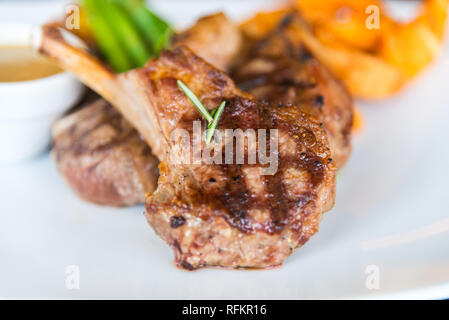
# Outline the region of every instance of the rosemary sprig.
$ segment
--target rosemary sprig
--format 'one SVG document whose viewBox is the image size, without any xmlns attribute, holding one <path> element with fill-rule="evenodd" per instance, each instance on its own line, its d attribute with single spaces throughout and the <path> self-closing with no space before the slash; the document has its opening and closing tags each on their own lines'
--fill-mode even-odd
<svg viewBox="0 0 449 320">
<path fill-rule="evenodd" d="M 225 104 L 226 106 L 226 101 L 223 101 L 217 110 L 213 110 L 212 112 L 213 116 L 213 122 L 210 124 L 209 124 L 207 133 L 206 138 L 206 142 L 209 143 L 210 143 L 215 131 L 221 116 L 224 110 Z"/>
<path fill-rule="evenodd" d="M 200 113 L 208 122 L 208 130 L 206 136 L 206 143 L 210 143 L 222 114 L 226 105 L 226 101 L 222 102 L 218 109 L 212 110 L 210 114 L 208 111 L 197 97 L 182 81 L 178 80 L 177 82 L 178 86 L 184 93 L 194 105 Z"/>
<path fill-rule="evenodd" d="M 182 81 L 178 80 L 177 82 L 178 86 L 184 93 L 194 105 L 204 118 L 210 123 L 214 120 L 207 110 L 201 102 L 196 96 Z"/>
</svg>

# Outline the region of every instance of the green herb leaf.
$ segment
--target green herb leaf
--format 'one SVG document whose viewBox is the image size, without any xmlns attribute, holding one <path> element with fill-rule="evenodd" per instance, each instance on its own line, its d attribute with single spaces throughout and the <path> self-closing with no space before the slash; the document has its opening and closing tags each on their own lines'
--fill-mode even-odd
<svg viewBox="0 0 449 320">
<path fill-rule="evenodd" d="M 226 104 L 226 101 L 223 101 L 219 107 L 218 109 L 213 111 L 213 117 L 214 117 L 213 121 L 208 127 L 208 129 L 206 137 L 206 142 L 209 143 L 214 135 L 216 128 L 223 112 Z"/>
<path fill-rule="evenodd" d="M 177 82 L 178 86 L 184 93 L 194 105 L 196 108 L 206 120 L 211 124 L 214 120 L 207 110 L 201 102 L 196 96 L 182 81 L 178 80 Z"/>
</svg>

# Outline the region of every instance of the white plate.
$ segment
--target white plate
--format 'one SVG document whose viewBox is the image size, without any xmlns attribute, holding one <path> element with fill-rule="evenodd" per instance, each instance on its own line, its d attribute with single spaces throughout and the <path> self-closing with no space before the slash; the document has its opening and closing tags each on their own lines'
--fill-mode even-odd
<svg viewBox="0 0 449 320">
<path fill-rule="evenodd" d="M 246 299 L 359 298 L 449 298 L 449 210 L 447 206 L 449 170 L 446 165 L 449 158 L 449 47 L 444 56 L 397 97 L 381 102 L 359 102 L 365 116 L 365 128 L 355 139 L 353 156 L 338 179 L 338 194 L 335 208 L 324 217 L 319 233 L 287 260 L 283 267 L 267 271 L 202 270 L 195 272 L 182 271 L 174 267 L 172 252 L 147 225 L 143 215 L 143 207 L 116 209 L 95 206 L 79 200 L 65 185 L 48 155 L 22 166 L 0 168 L 0 297 L 33 298 L 67 298 Z M 168 17 L 186 24 L 200 14 L 222 7 L 236 17 L 247 15 L 260 6 L 260 1 L 223 1 L 184 5 L 179 1 L 169 10 L 168 1 L 155 1 Z M 0 16 L 35 17 L 37 4 L 28 7 L 1 3 Z M 67 289 L 66 282 L 74 272 L 70 265 L 79 268 L 80 289 Z M 40 5 L 41 13 L 54 11 L 56 6 Z M 373 278 L 379 276 L 379 289 Z"/>
</svg>

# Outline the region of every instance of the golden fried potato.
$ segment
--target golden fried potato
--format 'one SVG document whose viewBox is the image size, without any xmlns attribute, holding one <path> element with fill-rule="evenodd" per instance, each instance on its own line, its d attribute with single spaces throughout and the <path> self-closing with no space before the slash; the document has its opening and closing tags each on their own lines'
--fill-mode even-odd
<svg viewBox="0 0 449 320">
<path fill-rule="evenodd" d="M 322 45 L 316 44 L 312 50 L 317 57 L 340 77 L 355 96 L 366 98 L 379 98 L 388 96 L 396 92 L 405 84 L 407 80 L 415 76 L 433 61 L 441 50 L 441 44 L 445 29 L 449 0 L 423 0 L 418 18 L 407 24 L 401 24 L 394 21 L 388 16 L 382 5 L 383 1 L 373 0 L 327 0 L 323 1 L 307 0 L 293 0 L 294 5 L 300 10 L 311 25 L 315 37 L 320 41 Z M 367 27 L 366 22 L 372 10 L 366 9 L 373 5 L 379 7 L 379 29 L 371 29 Z"/>
<path fill-rule="evenodd" d="M 446 23 L 448 8 L 449 0 L 426 0 L 421 8 L 420 13 L 418 20 L 419 20 L 426 24 L 431 28 L 433 33 L 441 40 L 443 39 L 446 28 Z"/>
<path fill-rule="evenodd" d="M 336 41 L 342 42 L 346 45 L 355 48 L 368 51 L 374 49 L 381 40 L 381 33 L 380 29 L 367 29 L 365 25 L 365 16 L 355 15 L 350 15 L 347 20 L 341 21 L 335 19 L 331 20 L 324 24 L 324 27 L 329 31 L 336 36 Z"/>
<path fill-rule="evenodd" d="M 379 54 L 382 59 L 399 69 L 405 77 L 410 78 L 416 75 L 432 62 L 437 56 L 441 50 L 441 43 L 436 34 L 432 31 L 431 27 L 422 20 L 418 20 L 406 25 L 400 25 L 393 29 L 393 32 L 385 35 L 379 50 Z"/>
</svg>

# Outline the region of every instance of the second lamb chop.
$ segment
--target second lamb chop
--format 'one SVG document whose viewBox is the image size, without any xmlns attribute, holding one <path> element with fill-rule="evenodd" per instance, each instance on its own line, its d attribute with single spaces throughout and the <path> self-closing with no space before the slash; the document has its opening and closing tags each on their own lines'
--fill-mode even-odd
<svg viewBox="0 0 449 320">
<path fill-rule="evenodd" d="M 243 57 L 235 68 L 233 78 L 241 89 L 253 94 L 256 98 L 284 105 L 293 105 L 312 115 L 321 122 L 327 133 L 334 163 L 338 169 L 345 164 L 349 157 L 351 149 L 351 138 L 353 119 L 353 105 L 351 96 L 341 82 L 309 52 L 302 40 L 302 35 L 307 26 L 297 11 L 293 11 L 285 15 L 277 27 L 265 37 L 252 44 L 248 51 Z"/>
</svg>

